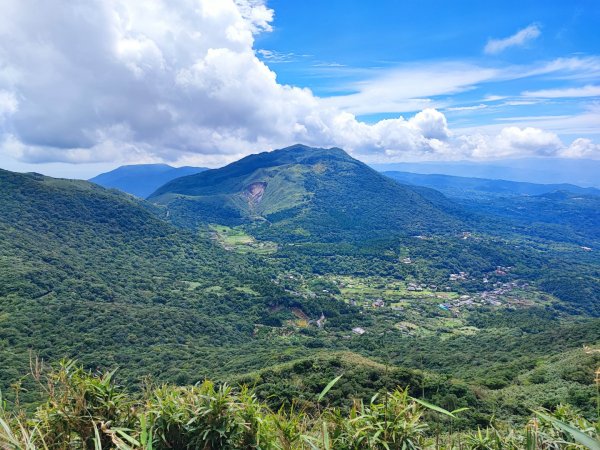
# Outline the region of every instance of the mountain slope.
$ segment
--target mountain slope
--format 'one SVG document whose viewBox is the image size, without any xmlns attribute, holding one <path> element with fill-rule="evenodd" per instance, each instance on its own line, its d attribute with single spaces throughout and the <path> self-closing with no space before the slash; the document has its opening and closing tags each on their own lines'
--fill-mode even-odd
<svg viewBox="0 0 600 450">
<path fill-rule="evenodd" d="M 115 188 L 134 195 L 141 198 L 145 198 L 162 185 L 176 178 L 194 174 L 207 170 L 206 168 L 198 167 L 181 167 L 177 168 L 164 164 L 141 164 L 139 165 L 130 165 L 122 166 L 109 172 L 100 174 L 88 181 L 90 181 L 106 188 Z"/>
<path fill-rule="evenodd" d="M 571 192 L 575 194 L 596 195 L 600 196 L 600 190 L 595 188 L 584 188 L 570 184 L 540 184 L 493 179 L 463 177 L 435 174 L 424 174 L 405 172 L 392 171 L 382 173 L 402 184 L 422 186 L 437 190 L 450 197 L 479 199 L 528 195 L 539 195 L 559 191 Z"/>
<path fill-rule="evenodd" d="M 4 368 L 0 373 L 0 387 L 5 388 L 27 371 L 31 348 L 47 360 L 56 361 L 64 357 L 77 357 L 88 367 L 125 366 L 124 376 L 131 381 L 151 372 L 162 379 L 176 380 L 180 373 L 201 375 L 222 365 L 222 351 L 251 341 L 255 324 L 263 321 L 275 307 L 284 318 L 282 307 L 290 297 L 261 273 L 262 267 L 245 257 L 228 253 L 213 243 L 174 227 L 156 217 L 152 212 L 152 207 L 125 194 L 108 190 L 87 182 L 55 179 L 35 174 L 18 174 L 1 170 L 0 175 L 0 335 L 0 359 Z"/>
<path fill-rule="evenodd" d="M 437 303 L 484 290 L 483 275 L 507 282 L 531 271 L 529 282 L 542 272 L 557 285 L 546 286 L 545 291 L 567 296 L 576 291 L 582 298 L 567 300 L 596 307 L 594 282 L 597 272 L 594 253 L 580 250 L 558 265 L 556 253 L 525 254 L 510 242 L 489 243 L 484 236 L 434 236 L 348 245 L 346 238 L 373 234 L 368 217 L 360 217 L 363 228 L 355 232 L 344 221 L 332 220 L 333 234 L 324 237 L 345 239 L 340 242 L 306 242 L 280 245 L 274 254 L 242 254 L 224 250 L 201 235 L 174 227 L 157 217 L 166 214 L 163 208 L 90 183 L 0 171 L 0 373 L 0 386 L 4 392 L 28 370 L 30 349 L 52 363 L 64 357 L 77 358 L 89 369 L 119 366 L 122 383 L 134 386 L 148 373 L 158 382 L 194 383 L 210 376 L 219 380 L 251 379 L 265 396 L 291 389 L 291 396 L 309 400 L 341 370 L 347 375 L 331 390 L 330 399 L 343 401 L 352 392 L 369 399 L 376 390 L 399 383 L 416 387 L 421 377 L 432 370 L 447 376 L 464 376 L 477 385 L 483 379 L 485 386 L 506 386 L 528 367 L 510 365 L 519 358 L 531 360 L 597 342 L 598 322 L 584 316 L 572 318 L 552 308 L 570 306 L 538 293 L 534 286 L 522 293 L 531 304 L 544 303 L 530 312 L 528 306 L 479 306 L 461 310 L 458 318 L 439 308 Z M 273 179 L 248 178 L 257 168 L 232 165 L 228 169 L 239 173 L 214 184 L 220 189 L 231 182 L 233 194 L 218 194 L 239 198 L 234 184 L 280 182 L 282 196 L 267 197 L 269 186 L 255 185 L 242 199 L 239 215 L 249 228 L 292 234 L 305 219 L 309 237 L 319 241 L 319 212 L 330 215 L 352 198 L 365 208 L 370 200 L 378 207 L 394 210 L 395 202 L 405 207 L 403 192 L 454 221 L 453 206 L 442 195 L 426 188 L 406 189 L 368 170 L 340 151 L 299 149 L 261 156 L 260 173 L 273 171 Z M 456 397 L 468 393 L 459 385 L 451 386 L 446 396 L 436 382 L 424 385 L 427 398 L 452 409 Z M 271 208 L 291 209 L 300 211 L 269 226 L 265 219 L 251 220 Z M 443 286 L 448 292 L 408 292 L 411 283 Z M 460 283 L 448 282 L 450 272 L 469 271 L 469 278 Z M 353 351 L 339 358 L 317 358 L 316 352 Z M 32 382 L 26 379 L 20 401 L 31 402 Z M 355 192 L 360 176 L 376 185 Z M 307 198 L 283 195 L 292 189 L 307 191 Z M 500 266 L 515 266 L 506 274 L 492 274 Z M 414 322 L 420 334 L 403 328 L 406 321 Z M 385 299 L 385 308 L 370 305 L 376 299 Z M 317 164 L 317 175 L 330 174 L 324 180 L 312 175 Z M 382 188 L 385 204 L 378 197 L 376 188 Z M 395 366 L 424 369 L 415 373 Z M 385 211 L 376 215 L 376 220 L 389 217 Z M 252 204 L 254 216 L 243 216 Z M 363 327 L 365 334 L 356 334 L 354 327 Z M 402 298 L 402 310 L 393 305 Z"/>
<path fill-rule="evenodd" d="M 174 180 L 161 187 L 149 197 L 150 201 L 166 206 L 173 221 L 193 227 L 203 223 L 218 223 L 236 225 L 247 223 L 268 223 L 271 234 L 282 234 L 300 239 L 312 236 L 313 240 L 330 240 L 374 238 L 387 234 L 416 234 L 434 231 L 445 232 L 459 225 L 461 220 L 453 203 L 435 191 L 399 185 L 337 148 L 323 149 L 296 145 L 284 149 L 252 155 L 225 167 Z"/>
</svg>

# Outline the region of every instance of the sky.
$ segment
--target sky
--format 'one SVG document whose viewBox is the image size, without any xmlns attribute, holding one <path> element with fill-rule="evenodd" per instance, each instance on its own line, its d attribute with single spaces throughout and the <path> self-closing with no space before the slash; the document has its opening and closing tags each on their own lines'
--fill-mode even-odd
<svg viewBox="0 0 600 450">
<path fill-rule="evenodd" d="M 355 2 L 336 0 L 151 0 L 140 2 L 121 0 L 4 0 L 0 20 L 0 168 L 82 178 L 125 164 L 162 162 L 174 165 L 220 166 L 248 154 L 300 143 L 322 147 L 338 146 L 367 163 L 468 160 L 481 161 L 528 157 L 600 159 L 600 4 L 595 0 L 538 0 L 493 2 L 433 0 L 409 1 L 378 0 Z"/>
</svg>

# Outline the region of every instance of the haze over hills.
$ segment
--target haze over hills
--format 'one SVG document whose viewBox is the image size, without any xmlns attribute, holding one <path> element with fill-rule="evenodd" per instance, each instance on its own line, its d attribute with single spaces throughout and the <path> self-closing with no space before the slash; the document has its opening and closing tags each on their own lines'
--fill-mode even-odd
<svg viewBox="0 0 600 450">
<path fill-rule="evenodd" d="M 462 177 L 436 174 L 425 174 L 391 171 L 383 174 L 403 184 L 407 184 L 428 187 L 439 191 L 450 197 L 463 198 L 491 198 L 530 195 L 539 195 L 559 191 L 563 191 L 577 194 L 590 195 L 600 195 L 600 189 L 592 188 L 584 188 L 571 184 L 541 184 L 492 179 Z"/>
<path fill-rule="evenodd" d="M 137 165 L 131 165 L 121 166 L 109 172 L 100 174 L 90 179 L 89 181 L 108 188 L 115 188 L 134 195 L 141 198 L 145 198 L 161 186 L 171 180 L 179 177 L 198 173 L 208 169 L 200 167 L 174 167 L 164 164 L 141 164 Z"/>
<path fill-rule="evenodd" d="M 248 156 L 224 167 L 173 180 L 160 188 L 149 197 L 149 201 L 166 207 L 172 220 L 191 226 L 204 222 L 237 225 L 245 223 L 267 224 L 274 233 L 279 230 L 299 239 L 338 240 L 343 237 L 372 238 L 390 233 L 417 234 L 435 229 L 438 233 L 449 232 L 461 223 L 453 204 L 436 191 L 399 185 L 338 148 L 324 149 L 296 145 L 287 148 Z M 369 236 L 365 235 L 364 230 L 369 230 Z"/>
<path fill-rule="evenodd" d="M 522 158 L 520 159 L 506 159 L 487 162 L 457 161 L 378 164 L 371 164 L 375 169 L 381 171 L 396 171 L 426 174 L 438 174 L 465 177 L 472 177 L 544 184 L 568 183 L 583 187 L 593 187 L 600 188 L 600 160 L 584 159 L 550 158 Z"/>
</svg>

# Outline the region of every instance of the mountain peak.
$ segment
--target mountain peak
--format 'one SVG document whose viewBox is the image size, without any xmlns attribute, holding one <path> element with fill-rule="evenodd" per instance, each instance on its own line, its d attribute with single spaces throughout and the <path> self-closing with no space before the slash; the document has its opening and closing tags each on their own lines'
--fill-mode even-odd
<svg viewBox="0 0 600 450">
<path fill-rule="evenodd" d="M 142 198 L 146 197 L 158 188 L 169 181 L 179 177 L 199 173 L 207 168 L 187 167 L 181 167 L 177 168 L 166 164 L 138 164 L 136 165 L 123 165 L 111 171 L 99 175 L 89 180 L 106 188 L 115 188 Z"/>
<path fill-rule="evenodd" d="M 420 190 L 398 184 L 355 159 L 339 148 L 315 148 L 297 144 L 286 148 L 250 155 L 224 167 L 173 180 L 157 190 L 149 199 L 168 208 L 171 219 L 183 225 L 194 227 L 203 224 L 239 225 L 244 223 L 265 224 L 265 232 L 273 232 L 300 237 L 310 235 L 318 239 L 336 240 L 341 239 L 364 239 L 391 232 L 420 234 L 434 227 L 441 231 L 454 221 L 447 212 L 449 202 L 442 195 L 435 199 Z M 365 236 L 364 230 L 370 230 L 371 236 Z"/>
<path fill-rule="evenodd" d="M 343 149 L 336 147 L 327 148 L 317 147 L 312 147 L 302 144 L 296 144 L 291 146 L 275 150 L 269 153 L 278 154 L 287 154 L 302 157 L 309 157 L 313 158 L 317 157 L 328 158 L 335 157 L 350 160 L 354 159 Z"/>
<path fill-rule="evenodd" d="M 313 147 L 298 143 L 293 145 L 279 149 L 274 150 L 266 153 L 291 153 L 300 155 L 307 154 L 330 155 L 343 156 L 349 158 L 351 158 L 349 154 L 341 148 L 335 147 L 326 148 L 320 147 Z"/>
<path fill-rule="evenodd" d="M 288 164 L 313 164 L 321 160 L 342 160 L 358 162 L 351 157 L 348 153 L 341 149 L 336 147 L 328 148 L 312 147 L 302 144 L 296 144 L 291 146 L 279 149 L 249 155 L 225 167 L 241 167 L 250 165 L 273 166 Z"/>
</svg>

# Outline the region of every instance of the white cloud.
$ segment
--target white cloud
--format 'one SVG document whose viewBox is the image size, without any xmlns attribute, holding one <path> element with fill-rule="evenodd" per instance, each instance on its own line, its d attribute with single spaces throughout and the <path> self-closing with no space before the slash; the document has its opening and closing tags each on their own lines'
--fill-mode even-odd
<svg viewBox="0 0 600 450">
<path fill-rule="evenodd" d="M 337 85 L 336 90 L 352 92 L 322 99 L 324 104 L 360 115 L 382 113 L 393 113 L 417 111 L 426 108 L 447 108 L 450 102 L 445 97 L 475 89 L 486 83 L 492 83 L 543 76 L 549 79 L 575 79 L 579 80 L 596 79 L 600 76 L 600 57 L 572 57 L 558 59 L 548 62 L 538 62 L 526 65 L 512 65 L 499 68 L 454 61 L 442 61 L 422 62 L 418 64 L 406 64 L 389 69 L 379 70 L 357 70 L 353 68 L 336 67 L 336 74 L 346 76 L 350 75 L 361 77 L 360 81 Z M 504 103 L 511 106 L 533 104 L 535 100 L 527 99 Z M 507 96 L 485 96 L 482 101 L 490 102 L 508 98 Z"/>
<path fill-rule="evenodd" d="M 540 129 L 528 127 L 524 128 L 514 127 L 506 127 L 501 129 L 499 133 L 494 135 L 479 133 L 457 135 L 453 144 L 458 151 L 454 154 L 452 159 L 497 159 L 513 157 L 546 156 L 557 156 L 565 147 L 557 135 Z"/>
<path fill-rule="evenodd" d="M 553 156 L 564 146 L 556 134 L 536 128 L 528 127 L 524 128 L 512 127 L 508 127 L 503 129 L 495 139 L 495 152 L 499 151 L 507 155 L 524 155 Z"/>
<path fill-rule="evenodd" d="M 61 1 L 4 0 L 0 26 L 0 114 L 3 136 L 0 140 L 0 155 L 31 163 L 158 162 L 219 165 L 256 151 L 285 146 L 297 142 L 319 146 L 340 146 L 369 161 L 380 158 L 431 159 L 492 158 L 504 155 L 553 154 L 566 149 L 556 135 L 531 128 L 512 127 L 492 133 L 460 133 L 450 130 L 445 115 L 433 107 L 444 107 L 446 102 L 427 98 L 467 91 L 482 82 L 532 73 L 532 67 L 500 69 L 451 62 L 404 66 L 352 85 L 354 94 L 319 99 L 309 90 L 278 83 L 275 73 L 258 58 L 254 46 L 255 34 L 270 31 L 273 12 L 260 0 L 157 0 L 142 3 L 123 0 L 100 0 L 66 5 Z M 413 116 L 382 120 L 371 124 L 356 119 L 357 114 L 421 110 Z M 558 66 L 545 68 L 545 72 L 579 70 L 565 60 Z"/>
<path fill-rule="evenodd" d="M 263 59 L 271 63 L 286 63 L 293 62 L 297 56 L 293 53 L 284 53 L 271 50 L 264 49 L 260 49 L 256 51 Z"/>
<path fill-rule="evenodd" d="M 589 97 L 595 97 L 600 96 L 600 85 L 588 85 L 581 87 L 558 89 L 552 89 L 532 91 L 526 91 L 521 94 L 525 97 L 550 98 L 566 98 Z"/>
<path fill-rule="evenodd" d="M 539 26 L 535 24 L 531 24 L 525 28 L 520 30 L 513 35 L 502 39 L 490 39 L 484 48 L 484 52 L 487 54 L 496 54 L 501 52 L 510 47 L 518 46 L 522 46 L 538 37 L 541 33 Z"/>
<path fill-rule="evenodd" d="M 0 120 L 3 116 L 7 116 L 13 114 L 17 111 L 18 107 L 18 101 L 14 93 L 8 91 L 0 90 Z"/>
<path fill-rule="evenodd" d="M 449 107 L 445 109 L 448 111 L 464 111 L 479 110 L 484 109 L 488 107 L 489 106 L 484 104 L 481 104 L 477 105 L 464 106 L 456 107 Z"/>
<path fill-rule="evenodd" d="M 444 140 L 448 138 L 450 134 L 447 123 L 446 117 L 438 111 L 434 109 L 427 109 L 420 112 L 408 121 L 408 124 L 418 129 L 424 138 L 429 139 L 433 139 Z"/>
<path fill-rule="evenodd" d="M 575 158 L 585 158 L 596 159 L 600 158 L 600 144 L 593 143 L 590 139 L 578 138 L 573 141 L 569 147 L 562 150 L 560 155 L 564 157 Z"/>
<path fill-rule="evenodd" d="M 471 64 L 452 62 L 424 63 L 407 65 L 386 71 L 381 75 L 345 86 L 346 90 L 356 91 L 352 94 L 330 97 L 323 100 L 324 104 L 359 114 L 406 111 L 416 111 L 420 109 L 445 106 L 444 102 L 431 100 L 426 97 L 454 94 L 472 89 L 479 83 L 499 77 L 501 73 L 499 69 L 481 67 Z"/>
<path fill-rule="evenodd" d="M 505 99 L 507 98 L 506 96 L 496 95 L 488 95 L 484 97 L 483 101 L 489 102 L 493 102 Z"/>
<path fill-rule="evenodd" d="M 531 105 L 539 103 L 539 101 L 531 100 L 513 100 L 511 101 L 507 101 L 503 103 L 502 102 L 502 106 L 518 106 Z"/>
</svg>

